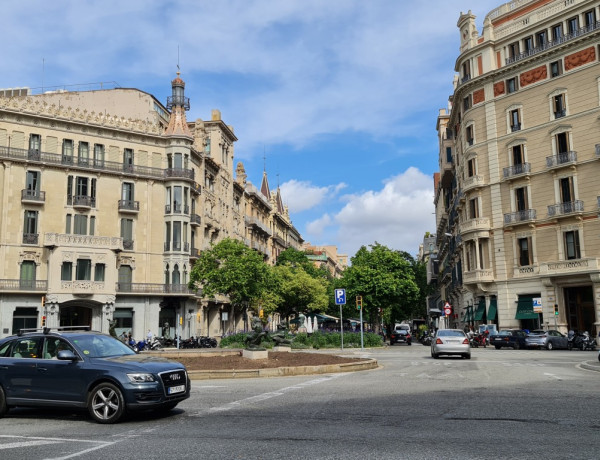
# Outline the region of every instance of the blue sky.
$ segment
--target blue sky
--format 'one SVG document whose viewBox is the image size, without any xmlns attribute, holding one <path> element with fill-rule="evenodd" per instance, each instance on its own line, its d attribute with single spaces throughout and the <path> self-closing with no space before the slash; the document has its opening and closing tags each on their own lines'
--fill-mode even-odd
<svg viewBox="0 0 600 460">
<path fill-rule="evenodd" d="M 479 32 L 486 14 L 503 3 L 489 0 L 432 0 L 422 1 L 386 0 L 193 0 L 7 1 L 2 4 L 3 25 L 0 35 L 4 48 L 0 56 L 0 88 L 23 87 L 33 88 L 115 81 L 122 87 L 134 87 L 149 92 L 165 103 L 178 61 L 191 103 L 188 120 L 209 119 L 212 109 L 219 109 L 225 122 L 233 126 L 239 140 L 235 146 L 235 162 L 243 161 L 249 180 L 259 186 L 265 164 L 272 191 L 280 184 L 284 203 L 289 205 L 292 221 L 307 242 L 337 245 L 339 252 L 352 256 L 362 246 L 377 242 L 415 255 L 426 231 L 435 232 L 432 174 L 438 169 L 436 122 L 439 109 L 447 107 L 459 45 L 457 23 L 460 13 L 470 10 L 476 15 Z"/>
</svg>

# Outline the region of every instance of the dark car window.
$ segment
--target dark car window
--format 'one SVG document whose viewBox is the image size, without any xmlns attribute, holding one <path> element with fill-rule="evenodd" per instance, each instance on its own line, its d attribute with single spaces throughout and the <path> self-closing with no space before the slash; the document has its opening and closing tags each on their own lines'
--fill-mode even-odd
<svg viewBox="0 0 600 460">
<path fill-rule="evenodd" d="M 64 350 L 68 350 L 75 353 L 73 347 L 64 340 L 54 337 L 49 337 L 45 339 L 42 355 L 42 359 L 57 359 L 58 352 Z"/>
<path fill-rule="evenodd" d="M 0 348 L 0 357 L 7 357 L 9 354 L 10 348 L 12 343 L 11 341 L 7 341 L 7 342 L 1 345 Z"/>
<path fill-rule="evenodd" d="M 136 355 L 135 351 L 119 340 L 113 337 L 105 335 L 91 335 L 87 336 L 80 336 L 74 339 L 73 343 L 78 347 L 85 357 L 96 358 L 102 358 L 126 355 Z"/>
<path fill-rule="evenodd" d="M 40 337 L 22 337 L 14 340 L 10 356 L 16 358 L 39 358 L 38 351 L 39 349 Z"/>
</svg>

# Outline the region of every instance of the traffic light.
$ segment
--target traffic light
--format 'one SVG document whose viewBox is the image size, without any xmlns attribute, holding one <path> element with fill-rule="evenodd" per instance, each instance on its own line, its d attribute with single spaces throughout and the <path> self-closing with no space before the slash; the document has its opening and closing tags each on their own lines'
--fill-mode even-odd
<svg viewBox="0 0 600 460">
<path fill-rule="evenodd" d="M 46 326 L 46 316 L 42 316 L 41 322 L 41 326 L 44 327 Z"/>
<path fill-rule="evenodd" d="M 555 316 L 558 316 L 559 314 L 558 306 L 556 303 L 554 306 L 554 312 Z"/>
<path fill-rule="evenodd" d="M 361 310 L 363 305 L 362 302 L 362 296 L 356 296 L 356 306 L 357 310 Z"/>
<path fill-rule="evenodd" d="M 263 319 L 264 317 L 264 311 L 265 310 L 261 309 L 259 311 L 259 318 Z"/>
<path fill-rule="evenodd" d="M 41 307 L 44 308 L 45 306 L 46 299 L 45 296 L 42 296 L 41 299 Z"/>
</svg>

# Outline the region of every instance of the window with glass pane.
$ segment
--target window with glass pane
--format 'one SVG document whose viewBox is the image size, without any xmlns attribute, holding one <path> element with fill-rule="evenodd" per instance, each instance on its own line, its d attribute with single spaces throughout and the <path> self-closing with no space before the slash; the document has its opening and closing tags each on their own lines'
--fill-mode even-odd
<svg viewBox="0 0 600 460">
<path fill-rule="evenodd" d="M 30 152 L 39 153 L 41 148 L 41 136 L 38 134 L 31 134 L 29 140 L 29 150 Z"/>
<path fill-rule="evenodd" d="M 28 197 L 39 197 L 39 189 L 40 171 L 27 171 L 26 176 L 26 192 Z"/>
<path fill-rule="evenodd" d="M 72 160 L 74 149 L 74 144 L 73 140 L 69 139 L 65 139 L 63 140 L 62 149 L 62 153 L 63 161 L 72 162 Z"/>
<path fill-rule="evenodd" d="M 24 214 L 24 229 L 23 233 L 28 234 L 37 234 L 37 229 L 38 211 L 34 211 L 26 210 Z"/>
<path fill-rule="evenodd" d="M 533 43 L 533 36 L 529 36 L 524 39 L 524 51 L 527 52 L 531 51 L 534 47 Z"/>
<path fill-rule="evenodd" d="M 104 160 L 105 150 L 104 145 L 100 144 L 95 144 L 94 147 L 94 166 L 104 167 Z"/>
<path fill-rule="evenodd" d="M 181 249 L 181 222 L 177 221 L 173 223 L 173 250 L 178 251 L 182 250 Z"/>
<path fill-rule="evenodd" d="M 127 265 L 120 265 L 118 272 L 118 276 L 119 290 L 124 291 L 130 291 L 132 282 L 132 268 Z"/>
<path fill-rule="evenodd" d="M 581 258 L 579 240 L 579 233 L 576 229 L 575 231 L 569 231 L 564 233 L 566 259 L 570 260 L 571 259 L 577 259 Z"/>
<path fill-rule="evenodd" d="M 96 217 L 94 216 L 90 216 L 89 229 L 89 235 L 95 235 Z"/>
<path fill-rule="evenodd" d="M 560 41 L 563 35 L 563 28 L 562 24 L 558 24 L 552 27 L 552 40 L 555 41 Z"/>
<path fill-rule="evenodd" d="M 595 10 L 590 10 L 584 13 L 585 25 L 586 26 L 588 27 L 594 25 L 596 21 L 595 16 Z"/>
<path fill-rule="evenodd" d="M 519 266 L 527 266 L 532 264 L 531 238 L 518 238 L 519 258 Z"/>
<path fill-rule="evenodd" d="M 123 245 L 125 250 L 133 250 L 133 219 L 121 219 L 121 235 L 120 235 L 123 240 Z"/>
<path fill-rule="evenodd" d="M 173 212 L 177 213 L 181 213 L 182 211 L 182 187 L 180 186 L 177 186 L 173 187 Z"/>
<path fill-rule="evenodd" d="M 72 281 L 72 262 L 66 262 L 66 261 L 62 263 L 61 268 L 61 280 L 64 281 Z"/>
<path fill-rule="evenodd" d="M 551 78 L 557 77 L 558 76 L 562 74 L 562 61 L 555 61 L 550 63 L 550 72 Z"/>
<path fill-rule="evenodd" d="M 523 154 L 523 149 L 522 145 L 517 145 L 512 148 L 513 158 L 513 165 L 521 165 L 524 163 Z"/>
<path fill-rule="evenodd" d="M 468 162 L 468 177 L 473 177 L 476 173 L 476 164 L 475 159 L 470 159 Z"/>
<path fill-rule="evenodd" d="M 556 143 L 557 153 L 560 154 L 565 154 L 569 152 L 569 149 L 568 134 L 564 132 L 556 135 Z"/>
<path fill-rule="evenodd" d="M 178 169 L 182 169 L 183 167 L 183 157 L 181 153 L 175 153 L 173 156 L 173 168 Z"/>
<path fill-rule="evenodd" d="M 65 233 L 67 234 L 71 234 L 71 226 L 72 216 L 71 214 L 67 214 L 66 217 L 66 224 Z"/>
<path fill-rule="evenodd" d="M 516 77 L 507 80 L 507 92 L 510 93 L 516 92 L 518 88 L 517 81 Z"/>
<path fill-rule="evenodd" d="M 511 125 L 511 129 L 513 132 L 521 129 L 520 113 L 519 109 L 515 109 L 510 112 Z"/>
<path fill-rule="evenodd" d="M 95 265 L 94 274 L 94 281 L 101 282 L 105 281 L 105 264 L 97 264 Z"/>
<path fill-rule="evenodd" d="M 527 191 L 525 187 L 523 187 L 515 189 L 515 197 L 516 207 L 517 211 L 525 211 L 527 208 Z"/>
<path fill-rule="evenodd" d="M 469 200 L 469 215 L 471 219 L 474 219 L 479 217 L 478 199 L 474 197 L 474 199 Z"/>
<path fill-rule="evenodd" d="M 87 235 L 87 215 L 77 214 L 74 217 L 74 225 L 73 232 L 74 234 L 83 235 Z"/>
<path fill-rule="evenodd" d="M 123 161 L 124 165 L 131 166 L 132 166 L 134 162 L 134 158 L 133 149 L 127 148 L 124 149 L 123 157 Z"/>
<path fill-rule="evenodd" d="M 536 35 L 537 46 L 540 47 L 544 47 L 547 43 L 547 31 L 545 30 L 538 32 Z"/>
<path fill-rule="evenodd" d="M 91 280 L 91 260 L 87 259 L 78 259 L 76 265 L 76 280 Z"/>
<path fill-rule="evenodd" d="M 127 202 L 132 202 L 134 199 L 134 185 L 135 184 L 126 182 L 122 184 L 122 200 L 123 200 Z"/>
<path fill-rule="evenodd" d="M 553 99 L 553 105 L 555 118 L 560 118 L 566 115 L 566 108 L 564 94 L 559 94 L 561 95 L 554 96 Z"/>
<path fill-rule="evenodd" d="M 88 196 L 88 178 L 84 177 L 77 177 L 76 180 L 76 195 L 79 196 Z"/>
<path fill-rule="evenodd" d="M 565 178 L 561 178 L 559 182 L 561 199 L 563 203 L 571 202 L 574 198 L 574 190 L 573 177 L 567 177 Z"/>
<path fill-rule="evenodd" d="M 171 226 L 170 222 L 166 222 L 165 225 L 165 251 L 169 251 L 170 250 L 171 232 Z"/>
<path fill-rule="evenodd" d="M 579 28 L 578 23 L 578 17 L 574 17 L 567 20 L 568 32 L 569 34 L 573 34 L 578 31 Z"/>
<path fill-rule="evenodd" d="M 89 162 L 89 143 L 87 142 L 80 142 L 78 148 L 78 163 L 82 165 L 87 165 Z"/>
<path fill-rule="evenodd" d="M 180 274 L 179 267 L 176 263 L 175 265 L 172 274 L 172 284 L 176 285 L 180 284 Z"/>
<path fill-rule="evenodd" d="M 36 274 L 36 265 L 34 261 L 22 261 L 20 269 L 20 287 L 24 289 L 31 289 L 35 288 Z"/>
</svg>

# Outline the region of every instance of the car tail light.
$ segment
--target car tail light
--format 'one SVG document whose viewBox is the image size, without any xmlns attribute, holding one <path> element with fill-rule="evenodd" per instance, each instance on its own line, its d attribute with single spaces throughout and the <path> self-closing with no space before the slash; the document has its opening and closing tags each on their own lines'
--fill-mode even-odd
<svg viewBox="0 0 600 460">
<path fill-rule="evenodd" d="M 439 338 L 436 339 L 436 344 L 443 344 L 443 341 Z"/>
<path fill-rule="evenodd" d="M 466 338 L 465 338 L 462 343 L 465 344 L 469 344 L 469 340 Z"/>
<path fill-rule="evenodd" d="M 508 336 L 507 338 L 506 336 L 503 340 L 508 342 L 509 340 Z"/>
</svg>

